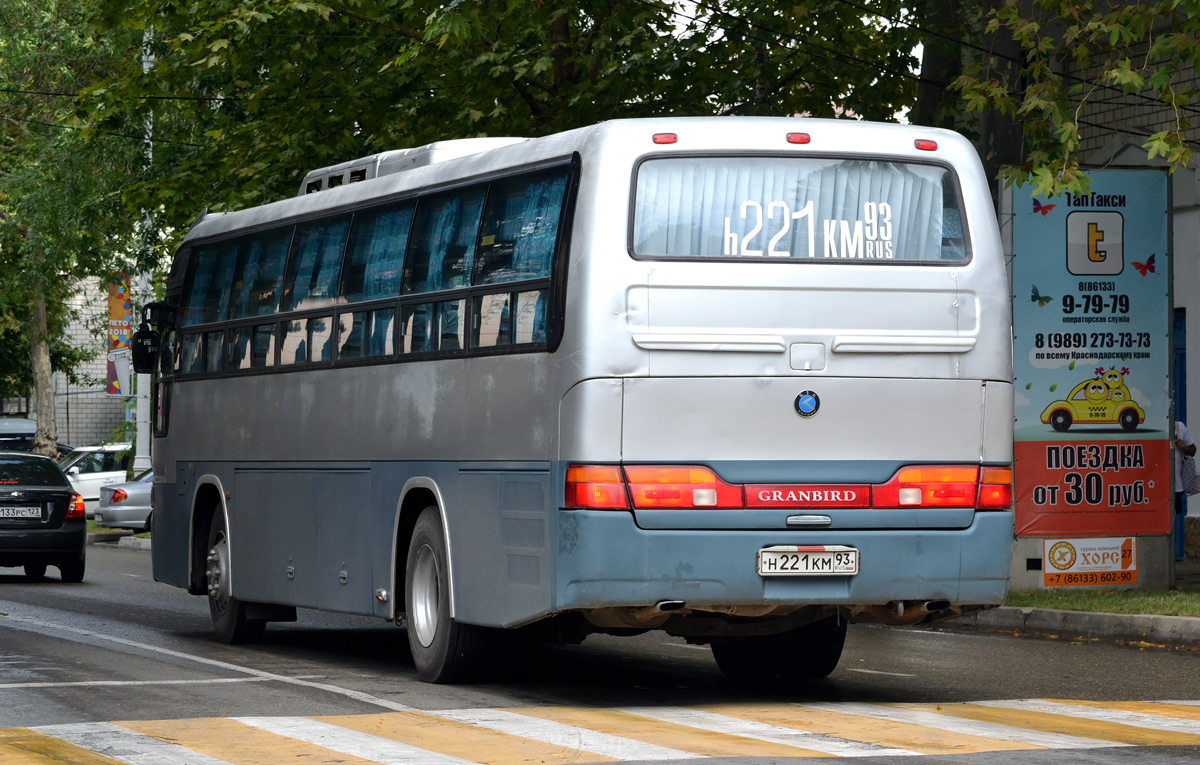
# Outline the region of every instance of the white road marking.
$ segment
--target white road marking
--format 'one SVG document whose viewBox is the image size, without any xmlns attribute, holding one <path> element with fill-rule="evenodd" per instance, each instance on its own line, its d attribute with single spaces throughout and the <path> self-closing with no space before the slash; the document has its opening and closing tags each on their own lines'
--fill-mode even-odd
<svg viewBox="0 0 1200 765">
<path fill-rule="evenodd" d="M 847 668 L 846 671 L 868 674 L 889 676 L 898 677 L 918 677 L 914 674 L 899 673 L 857 668 Z"/>
<path fill-rule="evenodd" d="M 1013 708 L 1121 724 L 1149 729 L 1196 734 L 1200 735 L 1200 722 L 1150 714 L 1121 710 L 1114 710 L 1034 699 L 1007 701 L 987 701 L 971 702 L 979 705 L 1003 708 Z"/>
<path fill-rule="evenodd" d="M 468 763 L 472 761 L 431 751 L 390 739 L 384 738 L 304 717 L 235 717 L 231 719 L 256 728 L 310 743 L 338 752 L 389 765 Z"/>
<path fill-rule="evenodd" d="M 895 722 L 906 723 L 949 732 L 1037 745 L 1053 749 L 1079 749 L 1102 748 L 1128 745 L 1118 743 L 1054 733 L 1045 733 L 995 723 L 976 721 L 928 712 L 874 704 L 847 702 L 843 703 L 806 703 L 799 706 L 840 713 L 856 715 Z"/>
<path fill-rule="evenodd" d="M 85 723 L 35 727 L 31 729 L 65 741 L 79 747 L 130 765 L 232 765 L 227 762 L 198 753 L 190 749 L 108 723 Z"/>
<path fill-rule="evenodd" d="M 581 750 L 622 760 L 668 760 L 704 758 L 701 755 L 595 731 L 585 728 L 495 709 L 470 709 L 466 710 L 442 710 L 431 714 L 507 734 L 532 739 L 575 750 Z"/>
<path fill-rule="evenodd" d="M 902 749 L 887 748 L 867 743 L 848 740 L 709 712 L 681 707 L 622 707 L 622 711 L 654 719 L 716 732 L 733 735 L 845 757 L 894 755 L 892 756 L 917 755 L 920 753 Z"/>
<path fill-rule="evenodd" d="M 195 685 L 264 682 L 270 678 L 249 677 L 251 678 L 226 678 L 183 680 L 98 681 L 52 682 L 0 683 L 0 690 L 29 688 L 72 687 L 126 686 L 183 685 Z"/>
</svg>

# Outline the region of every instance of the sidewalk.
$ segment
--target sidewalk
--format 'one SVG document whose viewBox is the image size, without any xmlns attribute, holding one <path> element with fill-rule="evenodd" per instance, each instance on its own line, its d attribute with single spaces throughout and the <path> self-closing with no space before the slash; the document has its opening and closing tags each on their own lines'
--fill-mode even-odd
<svg viewBox="0 0 1200 765">
<path fill-rule="evenodd" d="M 938 623 L 948 627 L 1042 635 L 1056 635 L 1066 638 L 1083 637 L 1146 643 L 1155 645 L 1200 647 L 1200 617 L 1119 614 L 1030 608 L 1001 607 Z M 1176 586 L 1200 586 L 1200 560 L 1194 557 L 1176 564 Z"/>
</svg>

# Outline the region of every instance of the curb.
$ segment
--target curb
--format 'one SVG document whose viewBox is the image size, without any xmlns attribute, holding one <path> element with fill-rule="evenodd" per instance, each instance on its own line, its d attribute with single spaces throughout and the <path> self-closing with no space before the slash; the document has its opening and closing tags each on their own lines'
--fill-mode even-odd
<svg viewBox="0 0 1200 765">
<path fill-rule="evenodd" d="M 1001 607 L 941 622 L 942 626 L 990 631 L 1012 631 L 1037 635 L 1078 636 L 1181 646 L 1200 647 L 1200 618 L 1162 615 L 1143 615 L 1009 607 Z"/>
<path fill-rule="evenodd" d="M 107 544 L 125 548 L 151 550 L 151 539 L 139 538 L 125 534 L 90 533 L 87 537 L 87 544 Z"/>
</svg>

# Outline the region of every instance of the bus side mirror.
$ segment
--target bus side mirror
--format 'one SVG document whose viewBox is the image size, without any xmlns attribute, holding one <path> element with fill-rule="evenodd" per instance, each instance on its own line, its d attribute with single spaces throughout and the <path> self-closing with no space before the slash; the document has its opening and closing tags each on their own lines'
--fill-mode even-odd
<svg viewBox="0 0 1200 765">
<path fill-rule="evenodd" d="M 133 368 L 137 374 L 149 374 L 155 371 L 155 367 L 160 341 L 160 334 L 143 323 L 139 329 L 133 335 L 131 341 L 131 351 Z"/>
</svg>

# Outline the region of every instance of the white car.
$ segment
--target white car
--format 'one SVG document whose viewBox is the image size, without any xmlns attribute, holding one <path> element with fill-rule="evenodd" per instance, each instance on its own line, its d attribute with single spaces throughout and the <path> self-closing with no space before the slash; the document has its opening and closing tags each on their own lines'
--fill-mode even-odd
<svg viewBox="0 0 1200 765">
<path fill-rule="evenodd" d="M 128 480 L 128 470 L 133 458 L 130 443 L 117 443 L 78 448 L 60 461 L 60 466 L 75 490 L 84 500 L 87 516 L 91 517 L 99 502 L 100 488 L 105 485 L 123 483 Z"/>
</svg>

